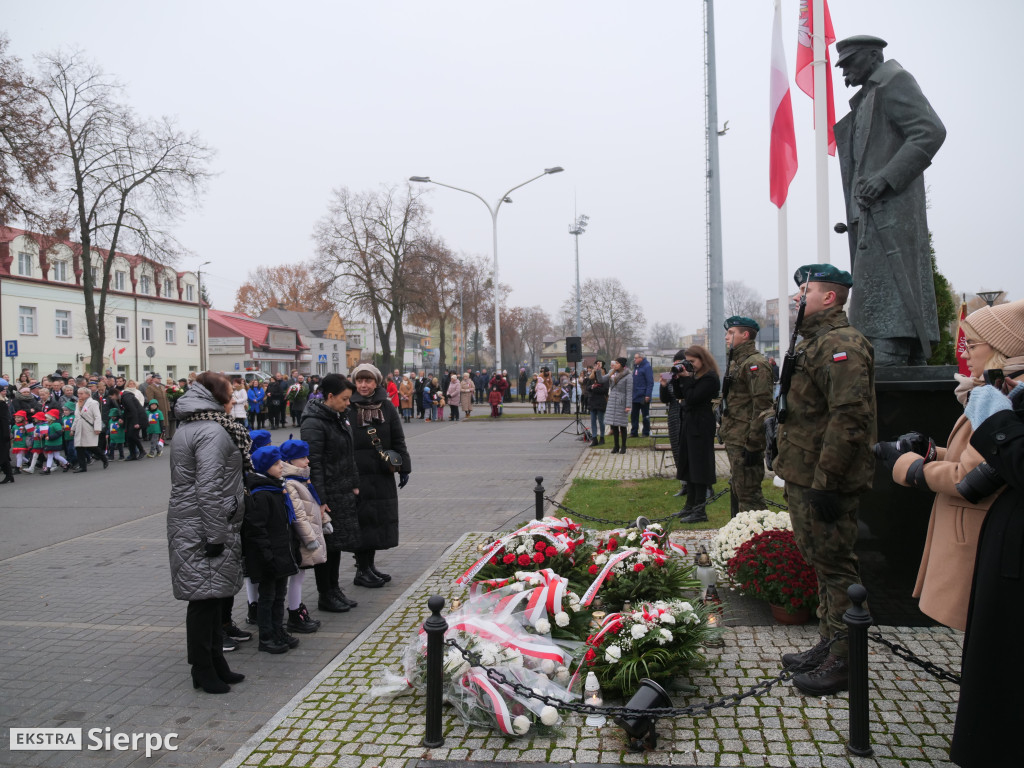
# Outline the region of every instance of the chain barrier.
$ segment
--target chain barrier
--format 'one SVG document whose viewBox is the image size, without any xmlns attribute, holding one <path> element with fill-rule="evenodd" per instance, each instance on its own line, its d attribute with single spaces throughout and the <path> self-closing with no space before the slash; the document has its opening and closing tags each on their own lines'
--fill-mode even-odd
<svg viewBox="0 0 1024 768">
<path fill-rule="evenodd" d="M 680 707 L 669 707 L 642 709 L 634 709 L 624 706 L 596 706 L 573 702 L 567 702 L 554 697 L 539 693 L 515 680 L 510 680 L 499 670 L 486 667 L 481 663 L 479 654 L 463 647 L 455 639 L 446 639 L 445 644 L 458 649 L 464 660 L 485 672 L 488 679 L 495 683 L 506 687 L 521 697 L 531 698 L 562 711 L 570 711 L 584 715 L 602 714 L 611 716 L 660 718 L 686 716 L 705 715 L 714 709 L 738 706 L 742 700 L 754 696 L 767 694 L 776 684 L 788 682 L 800 670 L 786 667 L 777 675 L 740 692 L 708 702 Z M 838 633 L 829 644 L 843 637 L 846 633 Z"/>
<path fill-rule="evenodd" d="M 896 656 L 915 665 L 920 667 L 937 678 L 960 685 L 961 679 L 959 675 L 948 671 L 931 662 L 919 658 L 905 647 L 894 642 L 885 639 L 880 632 L 868 633 L 869 639 L 885 646 Z"/>
</svg>

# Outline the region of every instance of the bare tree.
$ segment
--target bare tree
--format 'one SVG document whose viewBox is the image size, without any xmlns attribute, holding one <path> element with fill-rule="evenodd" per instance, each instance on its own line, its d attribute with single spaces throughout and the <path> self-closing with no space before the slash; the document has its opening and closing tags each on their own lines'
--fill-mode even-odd
<svg viewBox="0 0 1024 768">
<path fill-rule="evenodd" d="M 725 310 L 727 316 L 739 315 L 757 320 L 759 324 L 764 324 L 766 312 L 765 303 L 760 294 L 753 288 L 741 281 L 726 281 L 724 288 Z"/>
<path fill-rule="evenodd" d="M 63 178 L 60 188 L 69 190 L 64 204 L 67 222 L 74 222 L 81 252 L 75 255 L 75 269 L 80 271 L 93 371 L 101 369 L 106 341 L 106 304 L 114 255 L 120 247 L 165 263 L 173 263 L 182 248 L 165 228 L 178 219 L 187 204 L 197 200 L 210 174 L 208 166 L 214 152 L 194 134 L 185 134 L 169 119 L 143 121 L 117 100 L 122 90 L 118 83 L 83 58 L 81 53 L 49 55 L 41 58 L 43 70 L 37 91 L 45 102 L 50 129 L 59 135 L 58 172 Z"/>
<path fill-rule="evenodd" d="M 662 350 L 677 347 L 682 334 L 682 330 L 681 326 L 675 323 L 656 323 L 651 326 L 649 334 L 649 345 L 654 350 Z"/>
<path fill-rule="evenodd" d="M 41 211 L 48 204 L 44 199 L 54 192 L 53 177 L 55 145 L 44 104 L 31 77 L 23 69 L 20 60 L 7 54 L 9 42 L 6 36 L 0 34 L 0 225 L 7 225 L 13 217 L 19 216 L 34 226 L 40 226 Z"/>
<path fill-rule="evenodd" d="M 318 273 L 335 287 L 341 302 L 352 308 L 369 314 L 381 345 L 384 369 L 393 369 L 395 360 L 404 361 L 405 339 L 403 321 L 417 298 L 421 264 L 420 239 L 428 236 L 427 210 L 419 194 L 407 185 L 403 191 L 393 186 L 374 192 L 354 193 L 344 187 L 334 190 L 326 216 L 317 223 L 313 235 L 317 248 L 316 266 Z M 390 342 L 392 331 L 395 335 L 394 352 Z"/>
<path fill-rule="evenodd" d="M 316 277 L 308 264 L 301 263 L 296 265 L 262 266 L 249 273 L 247 281 L 236 292 L 234 311 L 258 317 L 266 309 L 278 307 L 293 311 L 329 311 L 334 309 L 334 304 L 330 298 L 325 283 Z"/>
<path fill-rule="evenodd" d="M 460 292 L 464 275 L 461 262 L 439 237 L 420 240 L 418 258 L 420 265 L 415 297 L 411 303 L 413 321 L 429 326 L 434 322 L 438 323 L 439 337 L 439 371 L 447 371 L 447 330 L 458 315 Z"/>
<path fill-rule="evenodd" d="M 620 356 L 627 345 L 640 344 L 647 323 L 638 298 L 628 292 L 617 278 L 598 279 L 588 279 L 582 287 L 582 294 L 588 298 L 581 305 L 581 318 L 585 342 L 593 347 L 599 355 L 608 358 Z M 575 290 L 562 304 L 562 314 L 564 318 L 575 312 Z"/>
<path fill-rule="evenodd" d="M 538 363 L 538 355 L 542 349 L 544 337 L 551 333 L 553 328 L 552 322 L 550 317 L 541 306 L 536 305 L 525 310 L 525 315 L 521 333 L 524 343 L 530 350 L 531 369 L 536 372 Z"/>
</svg>

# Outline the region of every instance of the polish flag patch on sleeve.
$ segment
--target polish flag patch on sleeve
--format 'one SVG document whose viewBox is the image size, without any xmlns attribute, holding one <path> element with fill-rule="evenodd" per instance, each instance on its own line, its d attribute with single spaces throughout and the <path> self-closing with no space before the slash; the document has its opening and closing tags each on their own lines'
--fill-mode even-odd
<svg viewBox="0 0 1024 768">
<path fill-rule="evenodd" d="M 750 373 L 751 372 L 755 372 L 757 371 L 759 366 L 757 364 L 753 364 L 749 366 Z"/>
<path fill-rule="evenodd" d="M 838 352 L 833 354 L 833 361 L 836 362 L 847 361 L 847 352 Z"/>
</svg>

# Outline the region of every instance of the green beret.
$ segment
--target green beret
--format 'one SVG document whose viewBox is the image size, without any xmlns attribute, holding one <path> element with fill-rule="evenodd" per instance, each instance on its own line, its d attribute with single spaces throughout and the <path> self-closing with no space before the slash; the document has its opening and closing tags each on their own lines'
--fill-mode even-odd
<svg viewBox="0 0 1024 768">
<path fill-rule="evenodd" d="M 853 286 L 853 280 L 851 274 L 830 264 L 811 264 L 800 267 L 794 274 L 794 280 L 798 288 L 806 282 L 822 282 L 840 285 L 849 288 Z"/>
<path fill-rule="evenodd" d="M 743 316 L 731 316 L 724 321 L 724 328 L 727 330 L 732 327 L 742 327 L 751 328 L 755 331 L 759 331 L 760 327 L 758 323 L 751 318 Z"/>
<path fill-rule="evenodd" d="M 873 49 L 882 50 L 887 46 L 887 42 L 880 38 L 868 35 L 859 35 L 846 38 L 836 43 L 836 50 L 838 55 L 834 67 L 840 67 L 843 61 L 859 51 L 867 49 L 869 50 Z"/>
</svg>

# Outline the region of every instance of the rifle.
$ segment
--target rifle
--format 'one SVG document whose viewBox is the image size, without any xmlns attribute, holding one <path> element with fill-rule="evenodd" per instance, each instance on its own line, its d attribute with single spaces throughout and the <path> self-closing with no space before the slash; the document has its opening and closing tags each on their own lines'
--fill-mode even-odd
<svg viewBox="0 0 1024 768">
<path fill-rule="evenodd" d="M 727 353 L 727 361 L 726 372 L 723 381 L 721 393 L 721 413 L 724 417 L 728 412 L 727 397 L 733 381 L 732 368 L 734 346 L 730 344 Z"/>
<path fill-rule="evenodd" d="M 780 375 L 780 389 L 776 404 L 776 419 L 779 424 L 785 423 L 788 414 L 787 399 L 796 362 L 796 346 L 800 328 L 805 314 L 807 282 L 805 282 L 802 291 L 797 315 L 791 337 L 789 348 L 785 356 L 782 371 Z"/>
</svg>

